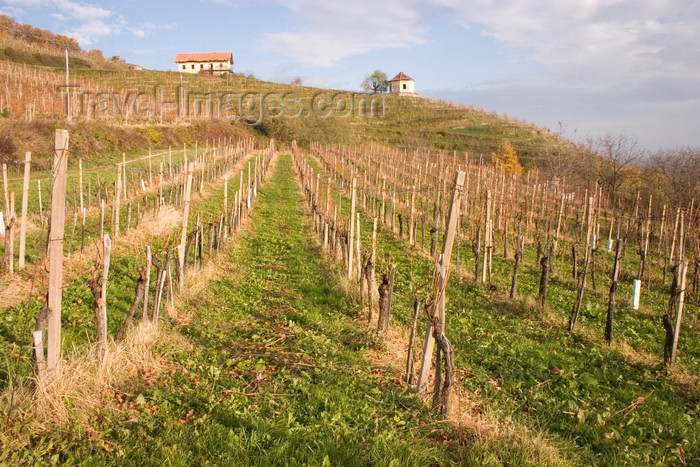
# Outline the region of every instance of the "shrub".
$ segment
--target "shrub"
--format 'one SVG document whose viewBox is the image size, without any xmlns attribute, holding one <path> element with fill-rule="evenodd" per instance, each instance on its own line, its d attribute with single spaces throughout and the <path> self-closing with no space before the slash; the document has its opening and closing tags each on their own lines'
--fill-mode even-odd
<svg viewBox="0 0 700 467">
<path fill-rule="evenodd" d="M 15 155 L 17 148 L 15 143 L 13 139 L 10 135 L 4 134 L 0 134 L 0 163 L 4 163 L 10 165 L 14 165 L 16 162 Z"/>
</svg>

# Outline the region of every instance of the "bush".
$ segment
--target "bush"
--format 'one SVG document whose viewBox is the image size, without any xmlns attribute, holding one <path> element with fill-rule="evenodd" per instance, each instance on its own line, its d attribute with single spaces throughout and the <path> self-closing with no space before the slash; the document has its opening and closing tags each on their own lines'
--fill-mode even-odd
<svg viewBox="0 0 700 467">
<path fill-rule="evenodd" d="M 13 139 L 10 135 L 4 134 L 0 134 L 0 163 L 4 163 L 10 165 L 14 165 L 16 161 L 15 155 L 17 148 Z"/>
<path fill-rule="evenodd" d="M 290 143 L 295 139 L 301 146 L 307 146 L 312 142 L 317 142 L 323 144 L 331 143 L 342 144 L 349 144 L 353 142 L 353 130 L 347 119 L 333 116 L 323 117 L 313 115 L 305 117 L 288 117 L 264 118 L 260 125 L 255 127 L 256 131 L 269 138 L 273 138 L 281 142 Z"/>
</svg>

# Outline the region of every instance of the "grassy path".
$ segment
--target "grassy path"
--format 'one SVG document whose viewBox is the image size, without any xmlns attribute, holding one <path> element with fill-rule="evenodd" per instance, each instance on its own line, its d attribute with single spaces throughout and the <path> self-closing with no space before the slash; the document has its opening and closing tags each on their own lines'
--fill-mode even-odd
<svg viewBox="0 0 700 467">
<path fill-rule="evenodd" d="M 74 437 L 62 437 L 60 461 L 93 463 L 195 465 L 208 461 L 223 465 L 295 465 L 427 465 L 460 462 L 458 446 L 446 441 L 449 428 L 434 424 L 417 397 L 395 382 L 392 374 L 373 371 L 363 358 L 364 350 L 376 346 L 375 340 L 359 327 L 344 296 L 307 234 L 308 223 L 301 209 L 301 197 L 293 177 L 291 157 L 281 155 L 271 179 L 262 190 L 249 226 L 239 237 L 235 247 L 223 250 L 209 271 L 209 282 L 187 298 L 179 320 L 179 330 L 191 344 L 176 354 L 173 363 L 153 374 L 146 371 L 131 392 L 119 395 L 122 417 L 99 416 L 90 427 L 73 427 Z"/>
</svg>

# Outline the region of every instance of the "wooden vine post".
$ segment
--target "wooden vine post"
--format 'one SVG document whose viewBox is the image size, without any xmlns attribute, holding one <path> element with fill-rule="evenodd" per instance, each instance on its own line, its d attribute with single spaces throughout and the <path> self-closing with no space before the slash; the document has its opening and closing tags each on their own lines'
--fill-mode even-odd
<svg viewBox="0 0 700 467">
<path fill-rule="evenodd" d="M 618 237 L 615 252 L 615 256 L 608 302 L 606 325 L 605 332 L 605 338 L 609 345 L 613 340 L 613 326 L 615 306 L 615 297 L 619 282 L 620 262 L 622 247 L 622 243 Z"/>
<path fill-rule="evenodd" d="M 103 249 L 104 255 L 100 297 L 98 303 L 96 320 L 97 336 L 97 352 L 99 360 L 103 360 L 106 354 L 107 348 L 107 317 L 106 302 L 108 275 L 110 265 L 111 247 L 111 240 L 108 234 L 103 238 Z"/>
<path fill-rule="evenodd" d="M 187 238 L 187 231 L 191 192 L 194 165 L 191 161 L 187 166 L 187 167 L 183 200 L 183 220 L 181 232 L 181 241 L 178 247 L 178 257 L 180 274 L 179 275 L 179 290 L 181 293 L 184 289 L 185 253 Z"/>
<path fill-rule="evenodd" d="M 679 268 L 680 286 L 678 290 L 679 295 L 674 325 L 673 340 L 670 359 L 670 365 L 674 364 L 676 360 L 678 343 L 685 297 L 686 279 L 688 264 L 681 254 Z M 682 235 L 680 240 L 683 241 Z"/>
<path fill-rule="evenodd" d="M 22 201 L 20 231 L 19 253 L 18 264 L 18 270 L 23 270 L 25 263 L 26 233 L 29 186 L 29 182 L 31 161 L 31 152 L 25 152 L 25 160 Z"/>
<path fill-rule="evenodd" d="M 68 148 L 69 134 L 67 130 L 57 129 L 55 135 L 55 148 L 52 174 L 53 180 L 51 202 L 51 219 L 49 237 L 49 274 L 48 305 L 49 309 L 48 320 L 47 349 L 46 367 L 49 372 L 55 369 L 60 357 L 61 329 L 61 310 L 63 267 L 63 246 L 65 211 L 67 162 L 69 154 Z"/>
<path fill-rule="evenodd" d="M 486 284 L 487 280 L 490 280 L 489 259 L 492 246 L 491 240 L 492 238 L 491 228 L 492 224 L 491 212 L 492 208 L 492 195 L 490 190 L 487 190 L 487 195 L 485 216 L 485 222 L 484 249 L 483 264 L 481 272 L 481 282 Z"/>
<path fill-rule="evenodd" d="M 409 232 L 409 244 L 414 247 L 415 244 L 414 228 L 415 218 L 415 211 L 416 189 L 414 185 L 411 190 L 411 202 L 410 209 Z"/>
<path fill-rule="evenodd" d="M 122 193 L 122 166 L 119 164 L 117 164 L 117 172 L 114 201 L 115 205 L 114 210 L 114 223 L 113 230 L 115 238 L 119 236 L 120 220 L 120 204 Z"/>
<path fill-rule="evenodd" d="M 5 222 L 9 221 L 9 202 L 10 204 L 9 197 L 8 185 L 7 174 L 7 166 L 4 162 L 2 166 L 3 172 L 3 185 L 4 207 L 4 214 Z"/>
<path fill-rule="evenodd" d="M 558 244 L 562 222 L 562 219 L 564 215 L 565 200 L 565 196 L 563 194 L 561 197 L 559 211 L 556 228 L 554 235 L 550 257 L 550 268 L 552 273 L 555 273 L 556 263 L 556 257 Z"/>
<path fill-rule="evenodd" d="M 357 182 L 356 178 L 353 178 L 352 183 L 351 206 L 351 210 L 349 226 L 348 251 L 348 279 L 352 279 L 353 263 L 353 249 L 354 227 L 354 223 L 356 207 L 356 188 Z"/>
<path fill-rule="evenodd" d="M 15 216 L 15 195 L 14 191 L 10 193 L 9 214 L 6 220 L 5 243 L 5 256 L 7 263 L 7 269 L 10 274 L 14 274 L 14 237 L 16 217 Z"/>
<path fill-rule="evenodd" d="M 592 244 L 591 240 L 592 234 L 593 205 L 594 197 L 588 197 L 588 202 L 586 216 L 587 231 L 586 238 L 586 250 L 584 260 L 583 270 L 578 279 L 578 284 L 577 295 L 570 314 L 568 326 L 568 330 L 572 332 L 575 330 L 582 302 L 586 284 L 586 279 L 590 264 L 592 252 Z"/>
<path fill-rule="evenodd" d="M 424 393 L 426 389 L 435 341 L 433 330 L 433 326 L 437 327 L 434 333 L 444 338 L 445 307 L 445 298 L 444 294 L 447 276 L 449 269 L 452 248 L 456 232 L 456 227 L 461 198 L 461 191 L 464 185 L 465 173 L 461 171 L 455 171 L 455 185 L 448 218 L 446 231 L 443 239 L 442 260 L 438 265 L 439 275 L 434 293 L 431 320 L 428 324 L 423 347 L 423 356 L 416 389 L 420 393 Z M 445 377 L 445 391 L 449 391 L 451 383 L 451 369 L 448 368 Z M 442 384 L 438 381 L 436 370 L 436 386 Z M 447 409 L 443 405 L 444 413 L 447 413 Z M 450 358 L 450 354 L 445 354 L 446 358 Z"/>
<path fill-rule="evenodd" d="M 42 199 L 41 180 L 37 180 L 37 186 L 38 200 L 39 208 L 40 222 L 43 227 L 44 224 L 44 217 Z"/>
<path fill-rule="evenodd" d="M 145 289 L 143 301 L 142 318 L 142 323 L 146 323 L 148 318 L 148 302 L 150 286 L 150 272 L 152 261 L 152 255 L 151 246 L 147 244 L 146 249 L 146 262 L 145 285 Z"/>
</svg>

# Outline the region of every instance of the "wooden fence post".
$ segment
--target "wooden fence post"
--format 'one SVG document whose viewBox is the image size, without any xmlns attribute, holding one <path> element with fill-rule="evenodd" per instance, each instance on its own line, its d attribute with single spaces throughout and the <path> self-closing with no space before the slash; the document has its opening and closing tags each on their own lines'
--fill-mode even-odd
<svg viewBox="0 0 700 467">
<path fill-rule="evenodd" d="M 114 225 L 113 230 L 115 238 L 119 236 L 120 220 L 120 205 L 122 193 L 122 184 L 123 186 L 122 174 L 123 166 L 117 163 L 117 170 L 116 187 L 114 199 L 115 206 L 114 207 Z"/>
<path fill-rule="evenodd" d="M 680 280 L 679 297 L 675 319 L 673 341 L 670 364 L 672 365 L 676 362 L 677 349 L 684 305 L 686 282 L 686 275 L 688 267 L 688 263 L 683 259 L 681 259 L 679 270 Z"/>
<path fill-rule="evenodd" d="M 66 190 L 66 175 L 67 169 L 69 134 L 67 130 L 57 129 L 55 135 L 55 145 L 53 167 L 53 177 L 51 215 L 51 225 L 49 235 L 49 278 L 48 305 L 49 309 L 47 343 L 47 371 L 55 370 L 60 357 L 61 333 L 61 309 L 63 268 L 63 245 Z"/>
<path fill-rule="evenodd" d="M 147 321 L 148 313 L 148 301 L 150 285 L 150 272 L 152 261 L 152 257 L 151 246 L 147 245 L 146 248 L 146 267 L 144 299 L 143 304 L 142 319 L 142 323 L 145 323 Z"/>
<path fill-rule="evenodd" d="M 123 153 L 122 156 L 122 173 L 121 171 L 122 182 L 123 200 L 126 201 L 127 199 L 127 187 L 126 166 L 126 160 L 125 153 Z"/>
<path fill-rule="evenodd" d="M 443 239 L 442 258 L 442 264 L 438 264 L 440 271 L 437 284 L 437 293 L 435 297 L 435 311 L 438 325 L 442 327 L 439 331 L 443 333 L 444 325 L 444 315 L 445 299 L 444 295 L 445 281 L 449 268 L 453 243 L 456 232 L 456 227 L 461 197 L 461 191 L 463 187 L 465 178 L 465 173 L 461 171 L 456 171 L 455 176 L 455 185 L 451 203 L 446 232 Z M 423 357 L 417 385 L 417 392 L 422 393 L 426 390 L 428 379 L 428 374 L 431 364 L 434 345 L 434 340 L 431 323 L 428 323 L 423 349 Z"/>
<path fill-rule="evenodd" d="M 5 220 L 6 224 L 5 237 L 5 259 L 7 263 L 7 270 L 10 274 L 14 274 L 14 238 L 16 226 L 15 207 L 15 193 L 11 191 L 7 219 Z"/>
<path fill-rule="evenodd" d="M 83 183 L 83 173 L 82 158 L 80 158 L 79 161 L 79 184 L 80 206 L 80 210 L 82 211 L 84 206 L 84 202 L 83 200 L 84 196 Z"/>
<path fill-rule="evenodd" d="M 44 221 L 43 206 L 42 202 L 41 181 L 42 180 L 37 180 L 37 185 L 38 199 L 39 207 L 40 221 L 43 227 Z"/>
<path fill-rule="evenodd" d="M 180 268 L 179 281 L 179 289 L 181 293 L 184 288 L 185 254 L 185 248 L 187 240 L 187 232 L 189 211 L 193 172 L 194 166 L 191 161 L 187 166 L 185 185 L 183 200 L 183 220 L 181 232 L 181 241 L 178 247 L 178 259 Z"/>
<path fill-rule="evenodd" d="M 615 252 L 615 256 L 609 294 L 607 313 L 605 333 L 605 338 L 609 345 L 613 340 L 614 315 L 615 309 L 615 297 L 619 282 L 620 260 L 621 259 L 622 243 L 618 237 Z"/>
<path fill-rule="evenodd" d="M 10 201 L 9 198 L 9 193 L 7 175 L 7 167 L 4 162 L 2 166 L 3 174 L 3 184 L 4 206 L 4 210 L 5 222 L 9 222 L 9 205 Z"/>
<path fill-rule="evenodd" d="M 361 224 L 360 223 L 360 214 L 358 211 L 356 214 L 356 224 L 357 222 L 355 240 L 356 238 L 356 246 L 355 251 L 358 277 L 361 281 L 362 275 L 362 266 L 361 251 L 360 228 Z"/>
<path fill-rule="evenodd" d="M 111 245 L 111 240 L 108 234 L 103 239 L 104 250 L 103 269 L 101 288 L 101 296 L 98 305 L 98 310 L 96 318 L 97 336 L 97 351 L 99 360 L 103 360 L 106 354 L 107 346 L 107 318 L 106 303 L 108 275 L 110 265 Z"/>
<path fill-rule="evenodd" d="M 36 330 L 32 332 L 32 338 L 34 355 L 36 364 L 37 376 L 38 380 L 42 378 L 45 372 L 46 367 L 46 363 L 44 353 L 44 338 L 42 330 Z"/>
<path fill-rule="evenodd" d="M 487 283 L 487 277 L 490 281 L 489 268 L 489 255 L 492 247 L 491 240 L 492 236 L 491 229 L 491 225 L 492 195 L 490 190 L 487 190 L 486 210 L 485 214 L 484 235 L 483 265 L 481 272 L 482 275 L 481 280 L 482 283 Z"/>
<path fill-rule="evenodd" d="M 354 222 L 356 206 L 356 187 L 357 181 L 354 177 L 352 181 L 351 204 L 351 209 L 349 227 L 348 250 L 348 279 L 352 279 L 353 263 L 353 242 L 355 230 L 354 227 Z"/>
</svg>

